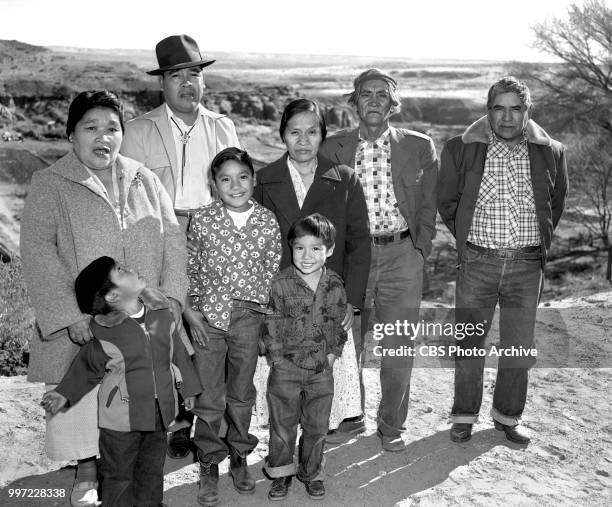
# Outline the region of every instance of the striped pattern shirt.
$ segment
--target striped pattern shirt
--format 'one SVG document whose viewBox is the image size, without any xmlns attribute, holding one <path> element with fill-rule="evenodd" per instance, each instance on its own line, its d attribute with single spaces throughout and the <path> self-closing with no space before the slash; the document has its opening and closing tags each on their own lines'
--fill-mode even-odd
<svg viewBox="0 0 612 507">
<path fill-rule="evenodd" d="M 519 248 L 527 246 L 538 246 L 541 242 L 530 172 L 530 164 L 526 132 L 518 145 L 511 147 L 499 140 L 492 131 L 489 142 L 482 180 L 476 204 L 468 241 L 480 246 L 493 249 L 508 248 Z"/>
</svg>

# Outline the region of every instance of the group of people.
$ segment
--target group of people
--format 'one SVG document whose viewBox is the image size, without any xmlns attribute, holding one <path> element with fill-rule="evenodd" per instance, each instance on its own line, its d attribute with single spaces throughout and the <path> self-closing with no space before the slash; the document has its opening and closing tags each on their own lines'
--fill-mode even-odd
<svg viewBox="0 0 612 507">
<path fill-rule="evenodd" d="M 46 449 L 50 459 L 79 461 L 70 503 L 79 506 L 100 504 L 109 506 L 162 505 L 164 456 L 184 457 L 194 444 L 200 468 L 198 504 L 209 507 L 219 502 L 218 465 L 229 455 L 231 480 L 240 494 L 252 494 L 256 488 L 245 459 L 259 442 L 249 429 L 258 393 L 266 393 L 270 438 L 264 470 L 271 482 L 269 500 L 285 499 L 295 474 L 311 499 L 324 498 L 324 442 L 364 432 L 365 391 L 361 372 L 369 323 L 392 324 L 379 344 L 388 351 L 412 343 L 394 324 L 419 320 L 424 264 L 431 251 L 437 212 L 456 239 L 457 251 L 456 322 L 485 325 L 485 331 L 457 341 L 460 347 L 482 349 L 495 307 L 500 304 L 500 346 L 531 348 L 547 253 L 567 195 L 565 149 L 531 119 L 532 104 L 528 86 L 511 76 L 500 79 L 488 91 L 487 114 L 445 144 L 440 162 L 430 136 L 389 125 L 389 119 L 401 106 L 395 78 L 376 68 L 359 73 L 347 98 L 359 117 L 359 127 L 328 136 L 324 116 L 315 101 L 302 98 L 291 101 L 284 110 L 278 131 L 287 153 L 256 173 L 250 155 L 241 148 L 231 119 L 202 107 L 204 68 L 215 62 L 205 59 L 191 36 L 168 36 L 155 47 L 159 68 L 148 73 L 158 77 L 165 104 L 124 124 L 121 101 L 110 91 L 90 91 L 79 94 L 70 105 L 66 131 L 73 150 L 47 169 L 34 173 L 22 220 L 21 247 L 26 282 L 38 324 L 38 334 L 32 339 L 28 379 L 45 383 Z M 413 355 L 381 354 L 381 394 L 376 430 L 384 451 L 404 451 Z M 518 366 L 501 357 L 491 413 L 496 427 L 515 443 L 530 442 L 519 423 L 525 404 L 530 363 Z M 457 443 L 469 440 L 481 407 L 484 356 L 457 354 L 450 438 Z M 183 424 L 166 439 L 180 406 Z M 352 334 L 355 314 L 360 314 L 360 333 Z M 293 458 L 300 425 L 298 459 Z"/>
</svg>

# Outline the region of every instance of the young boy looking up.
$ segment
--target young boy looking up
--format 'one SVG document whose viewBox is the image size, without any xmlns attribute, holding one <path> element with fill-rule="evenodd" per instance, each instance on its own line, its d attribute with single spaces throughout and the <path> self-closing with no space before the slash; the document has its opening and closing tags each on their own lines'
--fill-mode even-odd
<svg viewBox="0 0 612 507">
<path fill-rule="evenodd" d="M 247 152 L 237 148 L 227 148 L 216 155 L 211 165 L 212 182 L 219 199 L 202 207 L 195 213 L 190 225 L 190 236 L 198 248 L 189 252 L 188 273 L 190 280 L 189 295 L 184 315 L 193 336 L 195 352 L 194 359 L 204 391 L 197 399 L 194 411 L 196 415 L 194 441 L 198 449 L 200 468 L 199 505 L 215 505 L 218 501 L 218 464 L 230 454 L 230 471 L 235 488 L 242 494 L 254 494 L 255 482 L 248 472 L 246 457 L 257 445 L 258 439 L 249 432 L 252 410 L 256 397 L 253 379 L 258 357 L 258 344 L 268 301 L 271 280 L 278 269 L 281 255 L 280 230 L 274 214 L 251 199 L 255 182 L 253 164 Z M 224 417 L 228 425 L 226 439 L 218 435 Z"/>
<path fill-rule="evenodd" d="M 163 498 L 163 469 L 166 446 L 166 429 L 177 414 L 178 398 L 175 385 L 180 389 L 188 411 L 193 408 L 195 395 L 201 392 L 200 381 L 177 330 L 168 299 L 156 289 L 147 288 L 135 272 L 119 265 L 111 257 L 100 257 L 83 269 L 75 281 L 76 298 L 82 312 L 93 315 L 90 328 L 95 338 L 81 347 L 65 376 L 55 389 L 44 394 L 41 405 L 54 415 L 64 406 L 75 403 L 101 382 L 98 398 L 99 402 L 101 500 L 104 505 L 160 505 Z"/>
<path fill-rule="evenodd" d="M 296 477 L 304 483 L 308 496 L 314 500 L 325 496 L 323 454 L 334 391 L 332 368 L 335 359 L 340 356 L 347 336 L 342 324 L 346 311 L 346 296 L 342 280 L 338 274 L 325 267 L 325 262 L 333 253 L 335 237 L 334 225 L 321 214 L 312 214 L 295 222 L 287 233 L 292 252 L 292 265 L 279 273 L 272 282 L 270 303 L 273 313 L 267 316 L 263 336 L 271 366 L 268 383 L 267 397 L 270 420 L 270 438 L 265 470 L 273 480 L 268 496 L 270 500 L 281 500 L 287 496 L 292 477 L 296 472 L 293 458 L 299 422 L 303 430 L 299 446 L 299 464 Z"/>
</svg>

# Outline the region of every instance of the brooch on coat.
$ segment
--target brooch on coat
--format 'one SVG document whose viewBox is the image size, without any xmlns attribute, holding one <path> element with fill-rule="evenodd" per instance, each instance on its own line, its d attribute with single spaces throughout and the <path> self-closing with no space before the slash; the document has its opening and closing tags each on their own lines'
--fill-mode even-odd
<svg viewBox="0 0 612 507">
<path fill-rule="evenodd" d="M 131 182 L 131 186 L 140 187 L 141 184 L 142 186 L 143 177 L 141 173 L 137 171 L 132 181 Z"/>
</svg>

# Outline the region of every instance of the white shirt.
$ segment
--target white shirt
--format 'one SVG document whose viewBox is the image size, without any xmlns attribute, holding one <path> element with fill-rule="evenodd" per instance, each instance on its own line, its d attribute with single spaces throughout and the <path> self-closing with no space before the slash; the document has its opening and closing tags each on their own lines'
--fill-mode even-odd
<svg viewBox="0 0 612 507">
<path fill-rule="evenodd" d="M 194 125 L 187 125 L 173 113 L 167 104 L 166 105 L 169 121 L 174 138 L 178 167 L 175 173 L 176 188 L 175 209 L 196 209 L 212 201 L 209 180 L 210 164 L 216 153 L 209 153 L 206 135 L 201 115 L 202 106 L 198 104 L 198 114 Z M 184 169 L 182 169 L 183 163 L 183 135 L 189 132 L 186 144 Z"/>
<path fill-rule="evenodd" d="M 254 207 L 252 204 L 249 209 L 243 212 L 232 211 L 226 208 L 227 213 L 228 213 L 237 229 L 239 229 L 245 226 L 249 218 L 254 211 Z"/>
</svg>

